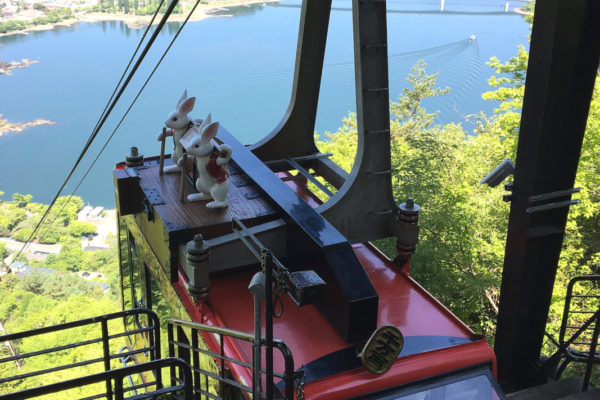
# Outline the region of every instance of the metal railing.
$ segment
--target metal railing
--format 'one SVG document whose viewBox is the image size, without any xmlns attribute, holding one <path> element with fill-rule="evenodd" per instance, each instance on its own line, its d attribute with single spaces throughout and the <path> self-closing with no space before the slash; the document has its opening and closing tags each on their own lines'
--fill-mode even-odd
<svg viewBox="0 0 600 400">
<path fill-rule="evenodd" d="M 180 320 L 171 318 L 168 322 L 169 355 L 174 357 L 177 349 L 177 355 L 187 361 L 190 365 L 192 370 L 194 393 L 201 398 L 220 400 L 235 397 L 226 393 L 230 390 L 235 389 L 249 394 L 253 394 L 253 387 L 239 382 L 227 374 L 228 366 L 236 365 L 249 370 L 253 376 L 267 376 L 267 370 L 257 368 L 251 363 L 225 355 L 225 349 L 226 341 L 235 339 L 254 344 L 255 339 L 253 335 L 247 333 L 225 328 Z M 273 338 L 273 347 L 279 350 L 284 360 L 284 373 L 272 372 L 273 377 L 281 379 L 285 386 L 285 395 L 279 393 L 274 383 L 267 380 L 267 387 L 270 386 L 276 392 L 272 395 L 261 392 L 261 398 L 271 399 L 276 398 L 294 399 L 294 381 L 302 381 L 294 372 L 294 363 L 292 353 L 284 342 Z M 202 332 L 218 336 L 217 345 L 221 347 L 218 353 L 199 345 Z M 208 370 L 207 367 L 201 365 L 201 356 L 216 360 L 218 372 Z M 171 372 L 172 385 L 179 383 L 181 378 L 176 376 L 175 371 Z M 210 391 L 210 380 L 214 380 L 219 386 L 215 392 Z M 264 345 L 265 340 L 263 338 L 260 346 Z"/>
<path fill-rule="evenodd" d="M 600 354 L 597 349 L 600 332 L 600 275 L 585 275 L 572 278 L 568 285 L 558 342 L 547 334 L 550 340 L 558 349 L 554 354 L 543 363 L 542 368 L 546 372 L 556 369 L 556 373 L 550 374 L 555 379 L 560 379 L 567 366 L 572 362 L 586 363 L 582 391 L 588 390 L 594 364 L 600 364 Z"/>
<path fill-rule="evenodd" d="M 23 400 L 29 398 L 47 395 L 96 383 L 105 382 L 109 384 L 114 380 L 114 389 L 107 393 L 94 396 L 86 397 L 85 400 L 105 397 L 117 400 L 123 400 L 126 398 L 130 400 L 150 398 L 155 399 L 158 395 L 172 394 L 187 400 L 193 400 L 191 372 L 188 365 L 182 360 L 177 358 L 165 358 L 144 363 L 117 369 L 110 370 L 69 380 L 28 389 L 18 392 L 4 395 L 0 395 L 0 398 L 4 400 Z M 164 388 L 159 386 L 154 390 L 128 397 L 124 397 L 125 393 L 134 389 L 123 387 L 123 379 L 132 375 L 146 372 L 159 371 L 165 367 L 170 367 L 172 370 L 178 367 L 181 375 L 183 376 L 182 384 Z"/>
<path fill-rule="evenodd" d="M 21 399 L 36 395 L 28 393 L 43 393 L 51 388 L 64 387 L 61 391 L 71 386 L 71 382 L 82 382 L 83 378 L 98 379 L 104 377 L 106 388 L 105 392 L 87 398 L 90 399 L 105 398 L 112 400 L 117 387 L 112 385 L 112 380 L 120 374 L 112 375 L 111 361 L 125 357 L 143 354 L 153 361 L 160 359 L 160 328 L 159 319 L 153 311 L 148 309 L 133 309 L 114 313 L 32 330 L 0 336 L 0 342 L 16 342 L 27 338 L 40 337 L 45 334 L 54 333 L 76 328 L 89 329 L 90 326 L 99 326 L 100 330 L 99 337 L 83 341 L 66 343 L 54 347 L 27 353 L 11 355 L 0 359 L 0 365 L 10 362 L 17 362 L 25 365 L 32 359 L 71 349 L 75 349 L 96 344 L 101 344 L 102 350 L 102 357 L 86 359 L 68 364 L 51 366 L 47 368 L 7 377 L 0 378 L 0 386 L 12 382 L 24 381 L 25 385 L 29 378 L 43 376 L 49 381 L 53 373 L 95 364 L 103 363 L 104 373 L 92 375 L 64 382 L 47 384 L 34 389 L 28 389 L 8 395 L 0 395 L 0 399 L 9 398 Z M 132 330 L 122 328 L 115 332 L 109 332 L 109 321 L 133 317 L 137 320 L 140 315 L 145 315 L 148 322 L 147 326 Z M 125 337 L 137 334 L 146 335 L 149 345 L 139 348 L 120 351 Z M 156 385 L 160 390 L 162 386 L 162 376 L 160 368 L 155 368 L 153 380 L 123 390 L 121 385 L 120 393 Z M 116 350 L 111 353 L 111 343 Z M 62 335 L 61 338 L 67 339 L 69 335 Z M 125 370 L 132 367 L 127 367 L 119 370 Z M 114 339 L 119 339 L 118 344 Z"/>
</svg>

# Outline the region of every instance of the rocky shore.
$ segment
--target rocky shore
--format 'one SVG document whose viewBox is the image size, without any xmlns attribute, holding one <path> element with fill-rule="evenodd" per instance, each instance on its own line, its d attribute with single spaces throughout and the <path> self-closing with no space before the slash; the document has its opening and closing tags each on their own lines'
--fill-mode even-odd
<svg viewBox="0 0 600 400">
<path fill-rule="evenodd" d="M 32 64 L 38 63 L 39 61 L 38 60 L 22 59 L 21 63 L 17 61 L 10 62 L 6 62 L 0 61 L 0 74 L 3 74 L 10 75 L 12 70 L 14 69 L 18 69 L 25 68 Z"/>
<path fill-rule="evenodd" d="M 26 34 L 31 31 L 36 31 L 49 30 L 59 26 L 69 26 L 81 22 L 123 21 L 130 29 L 135 29 L 143 27 L 150 22 L 152 15 L 139 15 L 119 13 L 87 12 L 78 11 L 71 18 L 52 24 L 30 26 L 25 29 L 12 31 L 0 34 L 0 37 L 16 34 Z M 191 21 L 198 21 L 212 16 L 211 14 L 217 11 L 233 7 L 250 6 L 254 4 L 278 2 L 281 0 L 222 0 L 222 1 L 199 4 L 193 15 L 190 18 Z M 182 22 L 187 16 L 187 12 L 180 14 L 173 14 L 169 17 L 169 21 L 176 22 Z M 20 16 L 16 15 L 12 19 L 18 20 Z M 157 18 L 154 23 L 157 24 L 161 18 Z"/>
<path fill-rule="evenodd" d="M 10 133 L 8 132 L 18 133 L 22 132 L 25 128 L 47 124 L 51 125 L 56 123 L 48 120 L 40 119 L 36 119 L 35 121 L 23 123 L 13 123 L 9 122 L 5 119 L 2 118 L 2 114 L 0 114 L 0 138 L 4 135 Z"/>
</svg>

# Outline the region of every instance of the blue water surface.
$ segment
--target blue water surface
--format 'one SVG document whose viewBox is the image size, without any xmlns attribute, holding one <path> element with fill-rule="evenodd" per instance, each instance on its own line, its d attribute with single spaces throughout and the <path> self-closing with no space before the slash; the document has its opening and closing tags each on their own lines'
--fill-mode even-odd
<svg viewBox="0 0 600 400">
<path fill-rule="evenodd" d="M 124 158 L 130 146 L 138 146 L 144 155 L 157 155 L 160 149 L 156 137 L 184 88 L 197 99 L 192 116 L 202 118 L 209 112 L 244 143 L 252 143 L 269 133 L 278 123 L 288 106 L 292 85 L 301 4 L 296 0 L 225 10 L 221 16 L 188 23 L 168 55 L 77 193 L 92 205 L 113 206 L 112 167 Z M 80 23 L 73 26 L 0 38 L 0 61 L 15 61 L 25 58 L 39 60 L 37 64 L 13 71 L 12 75 L 0 75 L 0 115 L 12 122 L 26 122 L 40 118 L 55 121 L 56 125 L 44 125 L 0 137 L 0 190 L 6 192 L 5 199 L 14 192 L 33 194 L 36 201 L 49 203 L 87 140 L 143 32 L 114 22 Z M 494 72 L 484 64 L 493 55 L 505 60 L 516 54 L 517 44 L 527 45 L 529 28 L 523 18 L 511 11 L 523 3 L 510 1 L 510 13 L 504 13 L 505 0 L 445 0 L 445 12 L 440 12 L 440 1 L 388 0 L 388 22 L 390 94 L 393 101 L 406 85 L 405 78 L 413 65 L 423 58 L 429 73 L 439 73 L 438 85 L 451 88 L 447 96 L 425 102 L 428 111 L 440 111 L 438 122 L 464 122 L 466 116 L 482 111 L 491 112 L 495 104 L 481 100 L 481 93 L 489 89 L 486 79 Z M 355 107 L 351 1 L 334 0 L 333 4 L 316 128 L 318 134 L 336 130 L 344 116 Z M 64 193 L 70 193 L 113 130 L 180 25 L 168 23 L 85 158 Z"/>
</svg>

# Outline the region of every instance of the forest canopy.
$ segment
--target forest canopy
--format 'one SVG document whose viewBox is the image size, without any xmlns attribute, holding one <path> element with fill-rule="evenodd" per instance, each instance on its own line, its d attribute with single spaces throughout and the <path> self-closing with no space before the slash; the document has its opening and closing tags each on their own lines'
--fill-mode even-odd
<svg viewBox="0 0 600 400">
<path fill-rule="evenodd" d="M 509 204 L 503 201 L 503 186 L 492 188 L 479 183 L 482 178 L 505 158 L 515 159 L 528 55 L 524 47 L 520 46 L 516 55 L 504 63 L 494 57 L 487 63 L 496 73 L 488 79 L 491 90 L 483 94 L 483 98 L 499 102 L 492 115 L 478 114 L 473 131 L 468 131 L 460 124 L 435 124 L 437 113 L 428 113 L 423 104 L 428 98 L 445 95 L 449 89 L 436 87 L 437 74 L 428 75 L 423 61 L 414 66 L 407 78 L 408 86 L 390 106 L 393 190 L 396 199 L 411 197 L 422 206 L 420 218 L 421 231 L 416 253 L 412 258 L 411 271 L 414 277 L 472 328 L 493 340 L 495 329 L 509 209 Z M 575 185 L 582 188 L 580 205 L 571 207 L 552 302 L 547 331 L 555 336 L 559 328 L 567 283 L 574 276 L 599 272 L 600 252 L 600 85 L 597 79 Z M 333 153 L 332 159 L 349 172 L 356 152 L 357 125 L 355 113 L 349 113 L 337 131 L 327 133 L 317 144 L 322 153 Z M 395 244 L 390 239 L 376 243 L 392 258 L 395 253 Z"/>
</svg>

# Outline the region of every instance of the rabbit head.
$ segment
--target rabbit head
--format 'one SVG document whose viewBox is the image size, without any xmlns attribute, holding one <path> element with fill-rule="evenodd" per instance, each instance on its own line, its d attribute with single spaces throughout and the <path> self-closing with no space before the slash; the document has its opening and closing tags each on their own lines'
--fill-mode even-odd
<svg viewBox="0 0 600 400">
<path fill-rule="evenodd" d="M 217 122 L 211 123 L 211 114 L 209 114 L 199 127 L 192 129 L 197 129 L 197 134 L 191 142 L 187 152 L 197 157 L 204 157 L 210 154 L 214 147 L 211 141 L 217 134 L 219 123 Z"/>
<path fill-rule="evenodd" d="M 190 120 L 187 114 L 193 109 L 195 103 L 196 97 L 187 98 L 187 90 L 185 90 L 183 94 L 180 98 L 177 103 L 176 108 L 169 116 L 165 123 L 167 127 L 177 130 L 181 130 L 186 128 L 189 124 Z"/>
</svg>

